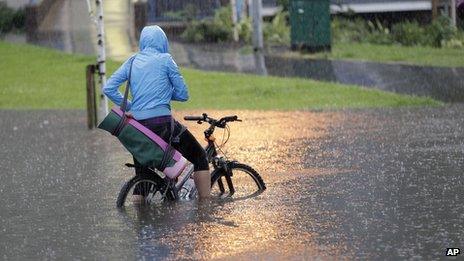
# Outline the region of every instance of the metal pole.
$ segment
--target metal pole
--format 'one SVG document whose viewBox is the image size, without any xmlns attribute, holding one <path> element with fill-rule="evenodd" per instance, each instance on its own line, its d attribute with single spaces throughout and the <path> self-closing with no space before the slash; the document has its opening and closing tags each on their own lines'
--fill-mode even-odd
<svg viewBox="0 0 464 261">
<path fill-rule="evenodd" d="M 259 74 L 263 75 L 267 75 L 267 70 L 265 64 L 263 49 L 263 41 L 262 18 L 262 0 L 251 0 L 250 12 L 252 17 L 252 24 L 253 30 L 252 39 L 254 54 L 255 62 L 255 66 Z"/>
<path fill-rule="evenodd" d="M 253 30 L 252 41 L 254 49 L 254 51 L 262 51 L 263 47 L 263 41 L 262 20 L 262 4 L 261 0 L 252 0 L 251 7 L 252 20 Z"/>
<path fill-rule="evenodd" d="M 457 23 L 456 22 L 456 0 L 451 0 L 451 22 L 454 27 L 456 27 Z"/>
<path fill-rule="evenodd" d="M 237 7 L 236 0 L 230 0 L 231 10 L 232 8 L 232 13 L 233 31 L 233 40 L 237 42 L 239 39 L 237 24 L 238 20 Z"/>
<path fill-rule="evenodd" d="M 102 88 L 106 85 L 106 61 L 105 40 L 105 36 L 103 14 L 103 0 L 95 0 L 97 17 L 96 16 L 97 28 L 97 43 L 98 47 L 97 54 L 97 62 L 99 78 L 100 88 L 100 100 L 99 115 L 99 119 L 103 119 L 108 113 L 108 101 L 106 97 L 102 92 Z"/>
</svg>

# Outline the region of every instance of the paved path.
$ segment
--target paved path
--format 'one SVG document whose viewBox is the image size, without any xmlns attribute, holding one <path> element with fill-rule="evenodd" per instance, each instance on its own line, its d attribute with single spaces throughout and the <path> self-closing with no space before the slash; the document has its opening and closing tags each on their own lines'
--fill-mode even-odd
<svg viewBox="0 0 464 261">
<path fill-rule="evenodd" d="M 239 111 L 245 122 L 232 125 L 232 134 L 228 149 L 229 154 L 252 165 L 261 172 L 268 186 L 266 192 L 257 197 L 245 200 L 220 200 L 208 205 L 185 202 L 162 205 L 155 209 L 118 211 L 114 205 L 119 186 L 132 175 L 122 164 L 130 160 L 130 156 L 111 136 L 99 131 L 86 131 L 83 111 L 0 111 L 1 164 L 0 203 L 0 256 L 6 259 L 77 259 L 192 258 L 241 258 L 308 259 L 315 258 L 420 259 L 443 258 L 446 247 L 460 247 L 464 245 L 463 205 L 464 129 L 463 105 L 449 107 L 343 111 L 339 112 L 261 112 Z M 188 125 L 198 137 L 203 126 Z M 231 113 L 212 111 L 217 116 Z"/>
</svg>

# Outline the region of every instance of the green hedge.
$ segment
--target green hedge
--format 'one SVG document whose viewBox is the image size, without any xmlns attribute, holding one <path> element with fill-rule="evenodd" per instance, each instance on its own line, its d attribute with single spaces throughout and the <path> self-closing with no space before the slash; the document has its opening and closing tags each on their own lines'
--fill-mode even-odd
<svg viewBox="0 0 464 261">
<path fill-rule="evenodd" d="M 17 29 L 21 30 L 24 29 L 25 23 L 25 14 L 24 9 L 20 9 L 16 10 L 13 9 L 8 7 L 5 2 L 0 2 L 0 34 L 6 33 L 12 31 L 13 29 Z"/>
<path fill-rule="evenodd" d="M 464 41 L 463 32 L 457 29 L 451 25 L 449 18 L 445 17 L 439 17 L 428 25 L 424 26 L 419 25 L 416 21 L 408 21 L 392 25 L 391 30 L 378 21 L 373 22 L 360 19 L 334 18 L 332 24 L 332 29 L 333 41 L 336 43 L 360 43 L 383 44 L 397 44 L 405 46 L 460 47 L 464 46 Z"/>
<path fill-rule="evenodd" d="M 230 5 L 216 10 L 214 18 L 210 19 L 205 19 L 198 21 L 191 21 L 181 36 L 186 42 L 223 42 L 232 40 L 233 30 L 233 24 L 231 18 L 231 10 Z M 288 23 L 288 11 L 278 12 L 271 22 L 264 22 L 263 27 L 263 35 L 266 43 L 271 44 L 281 44 L 288 45 L 290 42 L 290 29 Z M 250 18 L 245 18 L 237 25 L 240 40 L 245 43 L 251 43 L 251 39 L 252 27 Z"/>
</svg>

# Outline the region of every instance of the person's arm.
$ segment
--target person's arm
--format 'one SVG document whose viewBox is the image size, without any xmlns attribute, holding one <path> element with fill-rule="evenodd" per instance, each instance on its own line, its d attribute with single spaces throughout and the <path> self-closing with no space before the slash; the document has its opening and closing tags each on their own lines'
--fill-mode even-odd
<svg viewBox="0 0 464 261">
<path fill-rule="evenodd" d="M 173 93 L 171 99 L 175 101 L 186 101 L 189 99 L 188 90 L 183 78 L 179 71 L 179 69 L 177 65 L 172 58 L 173 57 L 169 57 L 167 64 L 168 68 L 168 75 L 173 88 Z"/>
<path fill-rule="evenodd" d="M 131 63 L 132 57 L 122 64 L 111 76 L 108 80 L 106 84 L 103 88 L 103 92 L 115 105 L 121 106 L 123 101 L 123 96 L 119 90 L 120 85 L 127 81 L 129 72 L 129 67 Z M 130 100 L 128 100 L 126 110 L 129 111 L 132 105 Z"/>
</svg>

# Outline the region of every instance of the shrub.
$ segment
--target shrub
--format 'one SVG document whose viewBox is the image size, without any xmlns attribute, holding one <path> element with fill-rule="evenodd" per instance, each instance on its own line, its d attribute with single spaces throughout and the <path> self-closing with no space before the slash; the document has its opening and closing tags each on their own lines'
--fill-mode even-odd
<svg viewBox="0 0 464 261">
<path fill-rule="evenodd" d="M 426 36 L 424 28 L 422 27 L 415 21 L 411 22 L 409 21 L 404 23 L 398 23 L 392 26 L 392 32 L 393 40 L 397 43 L 407 46 L 420 45 L 424 44 L 424 40 Z"/>
<path fill-rule="evenodd" d="M 16 11 L 8 7 L 5 2 L 0 2 L 0 34 L 6 33 L 14 29 L 23 29 L 25 25 L 25 14 L 24 9 L 20 9 Z"/>
<path fill-rule="evenodd" d="M 226 7 L 223 7 L 216 10 L 213 19 L 204 19 L 200 21 L 195 21 L 189 24 L 181 36 L 185 41 L 192 42 L 224 42 L 232 39 L 233 29 L 233 25 L 231 17 L 231 10 L 230 5 Z M 248 44 L 251 40 L 252 27 L 250 18 L 244 17 L 241 22 L 237 24 L 240 39 Z"/>
<path fill-rule="evenodd" d="M 270 23 L 264 23 L 263 28 L 263 36 L 266 42 L 272 44 L 284 44 L 288 45 L 290 42 L 290 28 L 287 22 L 289 13 L 285 11 L 279 11 Z"/>
<path fill-rule="evenodd" d="M 219 24 L 212 21 L 202 20 L 198 22 L 195 21 L 189 24 L 185 31 L 182 33 L 181 37 L 185 40 L 189 42 L 223 42 L 231 39 L 231 32 Z"/>
<path fill-rule="evenodd" d="M 334 18 L 332 22 L 332 36 L 334 42 L 345 43 L 353 42 L 379 44 L 390 44 L 395 43 L 407 46 L 411 46 L 422 45 L 436 47 L 450 47 L 459 48 L 464 45 L 464 34 L 451 25 L 450 20 L 446 17 L 439 17 L 430 24 L 426 26 L 422 26 L 415 22 L 410 21 L 399 23 L 393 25 L 391 31 L 378 21 L 372 22 L 359 19 Z"/>
<path fill-rule="evenodd" d="M 241 22 L 238 25 L 239 38 L 244 42 L 246 43 L 250 43 L 251 41 L 252 30 L 251 19 L 248 17 L 243 17 Z"/>
<path fill-rule="evenodd" d="M 197 17 L 198 13 L 198 9 L 195 5 L 191 4 L 186 4 L 182 10 L 180 11 L 169 11 L 164 13 L 164 16 L 173 20 L 187 21 L 191 21 L 195 19 Z"/>
<path fill-rule="evenodd" d="M 449 18 L 443 16 L 436 19 L 429 25 L 425 29 L 425 33 L 426 37 L 424 40 L 424 44 L 429 45 L 435 47 L 442 47 L 445 42 L 449 41 L 455 37 L 456 33 L 456 28 L 451 25 Z"/>
<path fill-rule="evenodd" d="M 460 30 L 457 30 L 457 31 L 453 38 L 449 40 L 443 41 L 442 44 L 443 47 L 452 48 L 464 48 L 464 31 Z"/>
<path fill-rule="evenodd" d="M 367 23 L 370 33 L 367 34 L 365 41 L 374 44 L 385 44 L 385 45 L 394 43 L 393 42 L 392 37 L 390 33 L 390 30 L 386 27 L 378 20 L 374 21 L 376 23 L 369 21 Z"/>
<path fill-rule="evenodd" d="M 188 42 L 192 42 L 196 43 L 197 42 L 201 42 L 204 40 L 204 36 L 201 25 L 200 27 L 200 22 L 193 21 L 193 22 L 189 24 L 181 35 L 181 38 Z"/>
<path fill-rule="evenodd" d="M 22 9 L 19 9 L 15 12 L 13 17 L 12 19 L 12 23 L 14 27 L 14 28 L 19 29 L 21 30 L 25 28 L 25 20 L 26 22 L 25 15 L 25 9 L 21 8 Z"/>
<path fill-rule="evenodd" d="M 11 31 L 11 30 L 13 27 L 13 23 L 14 11 L 5 4 L 7 3 L 1 2 L 0 3 L 0 33 L 5 33 Z"/>
<path fill-rule="evenodd" d="M 331 24 L 332 34 L 332 38 L 334 42 L 346 43 L 353 42 L 364 42 L 367 37 L 369 33 L 369 30 L 365 21 L 359 18 L 355 19 L 351 19 L 341 18 L 335 17 Z"/>
<path fill-rule="evenodd" d="M 232 10 L 229 4 L 228 6 L 222 7 L 216 10 L 214 14 L 214 17 L 213 22 L 217 24 L 225 27 L 229 29 L 232 29 L 233 27 L 233 23 L 231 18 L 232 16 Z"/>
<path fill-rule="evenodd" d="M 189 24 L 186 29 L 182 34 L 181 38 L 189 42 L 221 42 L 229 40 L 232 38 L 232 30 L 233 24 L 231 20 L 231 11 L 230 7 L 223 7 L 215 11 L 214 19 L 204 19 L 200 21 L 194 21 Z"/>
</svg>

